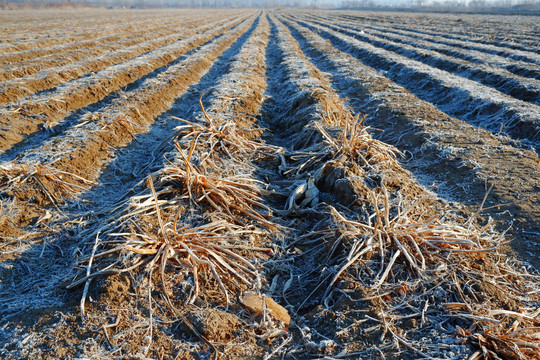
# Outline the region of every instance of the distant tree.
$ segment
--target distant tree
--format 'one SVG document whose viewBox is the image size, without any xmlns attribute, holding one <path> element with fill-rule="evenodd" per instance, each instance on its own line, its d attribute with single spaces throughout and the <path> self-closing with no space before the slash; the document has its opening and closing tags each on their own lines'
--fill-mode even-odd
<svg viewBox="0 0 540 360">
<path fill-rule="evenodd" d="M 486 7 L 486 0 L 473 0 L 469 3 L 469 7 L 477 9 L 484 8 Z"/>
</svg>

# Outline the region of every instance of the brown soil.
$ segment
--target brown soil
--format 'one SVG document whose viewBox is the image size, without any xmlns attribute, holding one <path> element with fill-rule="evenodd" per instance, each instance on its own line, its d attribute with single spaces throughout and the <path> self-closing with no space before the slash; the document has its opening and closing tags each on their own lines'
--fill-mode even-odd
<svg viewBox="0 0 540 360">
<path fill-rule="evenodd" d="M 402 21 L 385 14 L 265 11 L 250 11 L 198 14 L 191 19 L 181 12 L 109 12 L 102 10 L 85 14 L 99 26 L 121 13 L 124 22 L 87 35 L 78 31 L 58 39 L 56 15 L 67 20 L 62 31 L 73 28 L 82 14 L 47 12 L 38 16 L 42 23 L 27 20 L 28 12 L 15 13 L 1 37 L 5 56 L 21 56 L 21 68 L 62 46 L 62 51 L 76 51 L 78 43 L 119 47 L 137 31 L 156 41 L 150 63 L 142 62 L 143 50 L 97 64 L 58 80 L 53 91 L 31 95 L 17 105 L 14 99 L 40 90 L 17 84 L 3 112 L 0 133 L 0 357 L 7 359 L 137 358 L 174 359 L 211 358 L 256 359 L 367 358 L 411 359 L 416 358 L 535 358 L 539 353 L 534 343 L 539 321 L 538 275 L 523 260 L 538 261 L 539 208 L 538 155 L 516 139 L 501 136 L 448 115 L 399 86 L 342 48 L 342 42 L 322 37 L 298 23 L 317 22 L 322 28 L 332 18 L 340 24 L 387 27 L 396 31 L 415 26 L 426 33 L 448 32 L 449 23 L 434 15 L 402 15 Z M 473 23 L 482 19 L 470 16 L 455 31 L 478 51 L 495 51 L 495 42 L 466 39 Z M 166 36 L 178 33 L 186 40 L 181 46 L 162 53 L 156 47 L 177 41 Z M 512 31 L 516 53 L 527 55 L 519 44 L 531 45 L 531 39 Z M 501 233 L 513 222 L 505 237 L 518 255 L 508 255 Z M 501 58 L 513 43 L 501 43 Z M 492 22 L 509 26 L 503 18 L 489 17 Z M 131 67 L 113 66 L 132 59 Z M 114 76 L 97 76 L 115 68 Z M 82 49 L 74 58 L 91 54 Z"/>
<path fill-rule="evenodd" d="M 28 58 L 25 53 L 21 53 L 18 57 L 14 53 L 8 61 L 8 59 L 3 59 L 8 64 L 14 64 L 9 66 L 4 65 L 0 74 L 0 80 L 5 81 L 16 78 L 25 77 L 47 69 L 63 66 L 96 57 L 128 47 L 136 45 L 149 40 L 169 35 L 183 28 L 185 29 L 191 22 L 197 22 L 197 20 L 192 21 L 187 21 L 180 26 L 173 27 L 172 23 L 167 25 L 153 26 L 150 24 L 146 26 L 135 26 L 124 33 L 106 36 L 93 41 L 85 41 L 69 47 L 64 47 L 46 56 L 37 55 L 32 59 Z M 69 74 L 65 73 L 60 73 L 57 71 L 58 76 L 64 77 L 64 82 L 69 80 Z M 52 87 L 56 84 L 49 79 L 49 86 Z M 99 65 L 94 59 L 93 66 Z M 37 87 L 34 87 L 34 91 L 41 90 Z M 108 63 L 105 67 L 114 63 Z M 76 75 L 71 78 L 77 78 Z"/>
<path fill-rule="evenodd" d="M 0 98 L 0 104 L 6 104 L 17 101 L 36 93 L 46 90 L 54 88 L 67 83 L 71 80 L 83 77 L 107 68 L 114 65 L 123 63 L 136 57 L 168 45 L 174 42 L 201 32 L 214 26 L 218 26 L 223 22 L 219 21 L 212 26 L 204 25 L 202 27 L 198 21 L 193 24 L 185 24 L 177 29 L 183 29 L 179 32 L 175 32 L 168 29 L 168 34 L 161 36 L 159 31 L 151 32 L 151 36 L 147 37 L 148 41 L 144 38 L 138 37 L 136 45 L 141 45 L 127 51 L 124 46 L 106 56 L 97 56 L 93 57 L 88 54 L 86 54 L 82 61 L 76 63 L 72 66 L 59 66 L 48 71 L 44 70 L 35 75 L 4 82 L 2 88 L 2 95 Z M 137 65 L 132 70 L 135 76 L 132 80 L 143 76 L 144 72 L 138 73 Z M 173 51 L 165 56 L 165 60 L 169 57 L 173 59 L 179 56 L 177 52 Z M 164 59 L 157 59 L 154 69 L 158 68 L 164 65 Z M 74 60 L 78 56 L 75 54 L 68 56 Z M 23 103 L 32 102 L 32 99 L 26 99 Z M 32 108 L 32 110 L 39 113 L 39 109 Z M 45 64 L 41 60 L 40 67 Z M 119 80 L 122 81 L 121 73 Z M 54 63 L 53 66 L 58 64 Z"/>
<path fill-rule="evenodd" d="M 53 127 L 74 111 L 99 101 L 125 86 L 135 82 L 155 70 L 175 60 L 185 53 L 210 40 L 223 31 L 233 26 L 239 22 L 234 22 L 221 31 L 210 30 L 199 36 L 195 36 L 188 43 L 174 49 L 171 53 L 159 54 L 149 63 L 137 63 L 130 67 L 114 73 L 114 78 L 107 77 L 103 74 L 95 79 L 80 81 L 58 92 L 55 97 L 29 99 L 20 106 L 19 102 L 16 109 L 6 110 L 4 114 L 0 119 L 0 123 L 11 124 L 9 131 L 1 131 L 0 136 L 3 139 L 1 149 L 5 150 L 24 139 L 25 135 L 31 134 L 41 129 L 45 130 L 49 127 Z"/>
<path fill-rule="evenodd" d="M 29 158 L 36 154 L 47 154 L 48 159 L 59 159 L 53 162 L 55 169 L 93 181 L 99 176 L 102 168 L 112 157 L 111 148 L 124 146 L 130 142 L 137 133 L 145 131 L 150 124 L 145 119 L 153 119 L 171 106 L 172 102 L 200 79 L 212 64 L 212 60 L 216 59 L 251 23 L 247 22 L 223 38 L 197 61 L 192 61 L 189 65 L 169 74 L 161 83 L 152 84 L 128 99 L 117 102 L 102 112 L 97 112 L 92 115 L 102 122 L 88 136 L 78 140 L 78 130 L 54 139 L 34 152 L 29 152 Z M 10 218 L 6 226 L 6 236 L 14 237 L 20 233 L 20 229 L 35 223 L 45 210 L 55 205 L 45 190 L 60 202 L 74 195 L 61 191 L 55 196 L 58 184 L 45 179 L 38 180 L 44 186 L 37 186 L 36 181 L 29 181 L 29 186 L 18 187 L 12 193 L 10 189 L 5 194 L 13 197 L 20 203 L 18 213 Z M 73 183 L 78 183 L 82 186 L 88 186 L 69 174 L 64 180 Z M 4 177 L 1 181 L 8 181 L 8 177 Z M 62 157 L 67 152 L 69 157 Z"/>
</svg>

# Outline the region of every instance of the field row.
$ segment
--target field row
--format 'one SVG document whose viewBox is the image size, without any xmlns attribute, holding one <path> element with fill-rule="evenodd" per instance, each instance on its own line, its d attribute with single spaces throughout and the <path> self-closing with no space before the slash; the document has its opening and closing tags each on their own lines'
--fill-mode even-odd
<svg viewBox="0 0 540 360">
<path fill-rule="evenodd" d="M 442 45 L 437 38 L 428 36 L 414 36 L 410 32 L 381 28 L 368 27 L 361 29 L 356 29 L 355 24 L 347 22 L 331 21 L 332 24 L 336 24 L 333 29 L 343 32 L 358 39 L 369 43 L 377 47 L 381 47 L 412 59 L 452 72 L 492 85 L 505 93 L 513 91 L 509 94 L 526 101 L 537 101 L 538 95 L 533 89 L 538 87 L 538 79 L 540 75 L 538 65 L 509 58 L 513 52 L 505 50 L 497 51 L 502 55 L 496 55 L 492 52 L 468 49 L 466 45 L 458 41 Z M 318 24 L 325 24 L 324 20 L 318 19 Z M 531 86 L 533 91 L 529 93 L 527 88 Z"/>
<path fill-rule="evenodd" d="M 322 70 L 332 74 L 335 86 L 343 97 L 347 97 L 359 112 L 371 114 L 368 124 L 385 131 L 379 136 L 385 141 L 410 152 L 412 156 L 411 165 L 417 169 L 417 176 L 424 179 L 424 185 L 434 181 L 445 198 L 467 202 L 471 200 L 470 190 L 458 189 L 475 187 L 479 203 L 485 182 L 502 182 L 507 185 L 496 186 L 495 192 L 501 191 L 506 194 L 497 194 L 493 203 L 513 204 L 514 209 L 510 218 L 530 218 L 526 222 L 530 228 L 521 230 L 527 239 L 534 239 L 538 231 L 538 214 L 535 208 L 538 201 L 536 180 L 528 174 L 537 173 L 537 152 L 522 149 L 507 138 L 499 136 L 503 126 L 516 127 L 512 132 L 519 138 L 523 136 L 538 145 L 538 112 L 536 105 L 521 103 L 523 109 L 520 113 L 509 111 L 509 107 L 515 107 L 517 101 L 466 79 L 456 79 L 453 86 L 439 86 L 436 80 L 446 81 L 453 75 L 430 67 L 420 67 L 386 51 L 376 49 L 351 37 L 336 33 L 321 27 L 316 27 L 318 36 L 297 22 L 291 29 L 298 35 L 314 62 L 320 65 Z M 491 133 L 482 131 L 478 127 L 492 129 Z M 383 64 L 396 60 L 391 68 Z M 522 199 L 528 199 L 531 203 L 526 206 Z M 472 97 L 476 88 L 479 98 Z M 329 39 L 334 47 L 326 43 L 324 39 Z M 508 115 L 508 123 L 500 123 Z M 499 104 L 495 102 L 497 96 L 502 100 Z M 431 104 L 417 100 L 431 100 Z M 520 190 L 514 188 L 515 184 L 520 184 Z M 514 167 L 510 165 L 517 162 L 521 165 Z M 492 97 L 483 97 L 489 91 Z M 372 65 L 377 72 L 365 65 Z M 523 210 L 516 210 L 523 205 Z"/>
<path fill-rule="evenodd" d="M 150 17 L 148 13 L 142 13 L 133 12 L 129 14 L 112 11 L 107 14 L 98 11 L 92 12 L 66 11 L 59 15 L 52 12 L 5 12 L 1 13 L 2 32 L 0 36 L 2 52 L 2 56 L 10 56 L 15 53 L 32 54 L 46 54 L 55 52 L 55 46 L 62 48 L 77 46 L 80 42 L 88 41 L 92 42 L 105 36 L 119 35 L 127 31 L 156 26 L 161 28 L 161 25 L 179 23 L 196 18 L 202 19 L 206 18 L 195 12 L 187 11 L 183 14 L 174 14 L 161 10 L 155 10 Z M 214 12 L 210 17 L 217 16 Z"/>
<path fill-rule="evenodd" d="M 403 31 L 414 34 L 418 37 L 427 37 L 434 36 L 442 40 L 451 41 L 455 40 L 468 42 L 472 48 L 489 49 L 495 44 L 494 48 L 501 47 L 538 53 L 538 35 L 540 31 L 536 17 L 523 18 L 516 21 L 516 17 L 503 18 L 499 16 L 488 16 L 484 15 L 460 17 L 459 15 L 450 15 L 446 14 L 423 16 L 396 14 L 392 16 L 371 14 L 358 16 L 340 13 L 333 18 L 349 20 L 358 24 L 363 22 L 369 28 L 383 28 L 391 32 L 398 31 Z"/>
<path fill-rule="evenodd" d="M 122 22 L 88 38 L 76 32 L 59 42 L 45 40 L 57 20 L 28 24 L 28 32 L 43 33 L 40 56 L 24 58 L 20 65 L 43 62 L 44 70 L 9 75 L 0 85 L 5 90 L 0 115 L 0 251 L 0 329 L 2 358 L 128 356 L 191 358 L 197 354 L 219 354 L 231 359 L 246 354 L 300 359 L 331 355 L 450 358 L 499 351 L 498 344 L 521 344 L 511 350 L 532 359 L 540 352 L 532 344 L 538 281 L 527 265 L 507 257 L 499 250 L 505 228 L 511 245 L 525 260 L 538 261 L 540 179 L 530 175 L 540 173 L 537 80 L 493 65 L 486 67 L 447 55 L 416 40 L 403 30 L 409 22 L 378 18 L 368 23 L 363 13 L 230 11 L 225 16 L 215 13 L 193 16 L 173 12 L 160 19 L 155 11 L 140 17 L 126 11 Z M 8 54 L 25 53 L 24 29 L 7 24 L 3 36 L 14 43 Z M 394 27 L 403 37 L 394 42 L 371 28 Z M 485 52 L 495 44 L 440 35 L 451 41 L 470 41 Z M 108 21 L 108 12 L 91 13 L 97 25 Z M 84 43 L 70 62 L 54 63 Z M 123 25 L 136 19 L 131 30 Z"/>
<path fill-rule="evenodd" d="M 361 59 L 363 63 L 384 73 L 386 77 L 407 89 L 421 99 L 432 103 L 449 115 L 471 123 L 476 126 L 487 128 L 495 133 L 507 133 L 515 138 L 528 140 L 537 150 L 540 133 L 538 118 L 540 108 L 537 104 L 538 92 L 535 87 L 539 88 L 536 80 L 523 79 L 521 85 L 509 77 L 498 81 L 497 86 L 501 90 L 493 89 L 489 84 L 492 78 L 490 74 L 481 74 L 480 70 L 472 69 L 465 73 L 440 62 L 431 62 L 423 53 L 422 62 L 409 58 L 416 58 L 409 53 L 405 56 L 398 54 L 407 50 L 401 47 L 396 51 L 386 50 L 386 44 L 374 46 L 365 40 L 351 37 L 332 30 L 333 25 L 323 27 L 302 23 L 312 29 L 316 29 L 326 38 L 330 39 L 336 47 Z M 533 92 L 531 102 L 519 100 L 505 93 L 521 93 L 526 88 Z M 485 86 L 477 82 L 487 82 Z M 466 76 L 473 72 L 475 76 Z"/>
</svg>

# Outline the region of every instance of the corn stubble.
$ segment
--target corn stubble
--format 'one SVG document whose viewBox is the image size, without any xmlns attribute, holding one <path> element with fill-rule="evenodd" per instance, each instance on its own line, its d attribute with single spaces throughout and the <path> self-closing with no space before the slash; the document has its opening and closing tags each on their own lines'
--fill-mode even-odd
<svg viewBox="0 0 540 360">
<path fill-rule="evenodd" d="M 338 135 L 334 139 L 320 124 L 315 123 L 317 128 L 323 136 L 325 142 L 329 148 L 327 151 L 332 152 L 334 160 L 344 155 L 349 161 L 359 162 L 371 168 L 373 164 L 377 164 L 385 162 L 395 162 L 396 156 L 400 154 L 399 150 L 378 140 L 372 138 L 369 132 L 370 128 L 364 125 L 367 115 L 360 116 L 360 115 L 353 116 L 350 112 L 344 111 L 331 113 L 326 105 L 326 113 L 323 117 L 323 123 L 339 128 Z"/>
<path fill-rule="evenodd" d="M 255 231 L 232 224 L 225 220 L 219 220 L 193 227 L 186 225 L 179 228 L 176 217 L 173 223 L 163 223 L 157 201 L 157 195 L 151 180 L 149 176 L 148 183 L 155 196 L 156 213 L 159 224 L 159 231 L 156 237 L 148 237 L 144 235 L 134 234 L 136 238 L 125 241 L 122 245 L 122 249 L 139 256 L 153 255 L 149 268 L 159 266 L 163 290 L 166 290 L 165 279 L 165 266 L 168 265 L 177 270 L 187 270 L 193 275 L 194 290 L 191 299 L 187 303 L 192 303 L 199 296 L 199 274 L 206 273 L 212 276 L 219 285 L 227 304 L 229 303 L 229 288 L 241 288 L 240 283 L 247 287 L 259 281 L 256 266 L 234 251 L 245 249 L 250 235 Z M 169 306 L 174 309 L 166 291 L 164 291 Z"/>
<path fill-rule="evenodd" d="M 335 286 L 346 272 L 361 274 L 356 280 L 380 299 L 394 293 L 401 294 L 379 310 L 381 335 L 390 334 L 396 342 L 423 357 L 429 357 L 400 333 L 399 322 L 405 317 L 423 317 L 430 300 L 428 287 L 445 289 L 448 293 L 446 302 L 431 305 L 438 309 L 441 321 L 456 317 L 469 320 L 469 329 L 458 328 L 457 335 L 475 344 L 479 349 L 471 359 L 531 359 L 540 356 L 538 310 L 532 309 L 531 300 L 538 301 L 538 277 L 519 270 L 496 252 L 503 238 L 490 230 L 490 224 L 480 228 L 475 216 L 461 224 L 445 221 L 443 214 L 437 214 L 398 192 L 393 194 L 383 187 L 371 190 L 365 207 L 371 211 L 354 220 L 344 211 L 330 205 L 318 204 L 331 214 L 330 226 L 302 237 L 316 237 L 333 245 L 329 251 L 329 258 L 340 263 L 320 299 L 323 304 L 331 297 Z M 194 287 L 185 303 L 193 303 L 201 292 L 202 277 L 211 278 L 218 284 L 224 303 L 229 303 L 233 294 L 255 287 L 258 292 L 262 286 L 259 266 L 241 254 L 267 250 L 256 246 L 251 240 L 255 236 L 264 236 L 283 229 L 271 218 L 273 213 L 283 216 L 290 215 L 273 209 L 263 201 L 263 183 L 254 179 L 248 170 L 241 175 L 231 174 L 231 165 L 239 154 L 252 161 L 269 157 L 284 159 L 280 149 L 249 138 L 260 129 L 240 129 L 233 120 L 218 123 L 207 115 L 201 105 L 207 124 L 184 121 L 174 138 L 175 152 L 169 155 L 169 165 L 159 173 L 149 176 L 147 182 L 150 193 L 137 197 L 129 213 L 121 217 L 123 223 L 130 221 L 136 223 L 146 216 L 157 218 L 154 234 L 135 232 L 113 234 L 117 239 L 115 248 L 96 254 L 96 258 L 116 252 L 127 254 L 129 270 L 145 265 L 145 272 L 159 271 L 164 300 L 174 314 L 180 314 L 169 295 L 165 269 L 191 273 Z M 371 138 L 363 122 L 364 118 L 354 117 L 348 112 L 330 114 L 328 109 L 322 118 L 325 125 L 314 123 L 322 138 L 322 143 L 299 156 L 294 168 L 286 169 L 285 173 L 305 174 L 314 170 L 315 177 L 320 176 L 337 161 L 376 172 L 385 167 L 399 168 L 396 157 L 400 153 L 394 148 Z M 485 281 L 499 283 L 506 295 L 516 303 L 524 306 L 522 310 L 495 310 L 499 304 L 496 299 L 487 299 L 483 305 L 474 294 L 466 294 L 461 290 Z M 202 224 L 195 226 L 179 222 L 188 209 L 203 216 Z M 497 273 L 478 272 L 471 264 L 481 262 L 498 269 Z M 345 244 L 346 255 L 340 257 L 336 249 Z M 110 266 L 97 273 L 108 273 Z M 246 165 L 237 163 L 239 169 Z M 168 214 L 165 222 L 163 212 Z M 422 310 L 418 304 L 425 304 Z"/>
<path fill-rule="evenodd" d="M 268 158 L 274 156 L 280 148 L 252 139 L 256 136 L 261 134 L 265 129 L 255 127 L 247 128 L 238 126 L 242 119 L 236 118 L 225 120 L 218 122 L 210 117 L 206 112 L 203 106 L 201 98 L 199 103 L 207 123 L 204 124 L 192 122 L 184 119 L 176 118 L 185 124 L 176 128 L 176 133 L 174 136 L 179 138 L 183 144 L 190 141 L 203 144 L 207 150 L 206 157 L 210 156 L 216 152 L 226 155 L 230 161 L 237 161 L 239 154 L 243 159 L 256 160 L 262 158 Z"/>
<path fill-rule="evenodd" d="M 229 164 L 236 154 L 248 154 L 257 158 L 274 156 L 275 148 L 249 139 L 258 129 L 241 130 L 237 128 L 231 120 L 218 124 L 208 116 L 200 103 L 207 121 L 206 125 L 181 120 L 186 124 L 178 128 L 173 140 L 175 150 L 168 155 L 168 166 L 158 173 L 148 177 L 147 185 L 151 192 L 133 198 L 130 212 L 120 217 L 121 222 L 125 224 L 129 222 L 140 223 L 146 217 L 158 219 L 154 234 L 134 232 L 121 232 L 113 234 L 118 240 L 114 240 L 118 245 L 112 250 L 105 250 L 94 257 L 100 257 L 116 252 L 130 254 L 122 261 L 127 264 L 146 264 L 146 271 L 159 270 L 166 300 L 169 307 L 177 313 L 167 291 L 165 268 L 169 267 L 177 272 L 189 272 L 193 279 L 193 288 L 187 303 L 193 303 L 200 294 L 201 276 L 214 279 L 219 286 L 224 302 L 229 304 L 232 292 L 261 286 L 259 268 L 241 254 L 269 250 L 254 245 L 252 239 L 257 238 L 266 232 L 279 230 L 279 226 L 270 220 L 272 209 L 264 203 L 262 183 L 253 179 L 249 173 L 237 175 Z M 201 225 L 181 224 L 181 218 L 197 219 Z M 165 212 L 169 221 L 165 221 Z"/>
<path fill-rule="evenodd" d="M 258 183 L 250 179 L 248 175 L 211 175 L 207 173 L 209 167 L 215 169 L 217 165 L 210 157 L 205 160 L 205 167 L 194 165 L 191 161 L 196 142 L 193 142 L 187 156 L 179 144 L 174 142 L 183 163 L 164 168 L 162 181 L 166 184 L 173 184 L 168 190 L 162 191 L 161 195 L 181 189 L 183 195 L 188 197 L 192 206 L 200 207 L 204 204 L 208 205 L 216 211 L 227 215 L 233 221 L 241 220 L 236 215 L 244 215 L 273 229 L 274 224 L 266 219 L 272 212 L 270 208 L 264 204 L 261 196 L 263 192 Z"/>
<path fill-rule="evenodd" d="M 537 343 L 540 336 L 538 316 L 540 311 L 534 307 L 538 302 L 540 277 L 532 275 L 500 254 L 498 250 L 504 241 L 503 236 L 492 231 L 490 221 L 482 227 L 477 223 L 475 214 L 461 224 L 444 220 L 445 215 L 424 207 L 421 199 L 410 199 L 399 191 L 392 195 L 384 185 L 379 188 L 368 191 L 365 207 L 371 213 L 359 215 L 354 221 L 334 206 L 327 206 L 333 220 L 322 229 L 303 236 L 332 244 L 329 253 L 335 255 L 340 245 L 346 245 L 347 255 L 338 259 L 339 264 L 321 299 L 321 303 L 330 303 L 335 284 L 349 271 L 347 278 L 356 273 L 355 279 L 375 297 L 391 299 L 388 294 L 398 294 L 380 310 L 382 336 L 390 333 L 396 342 L 422 357 L 430 357 L 401 335 L 400 321 L 404 318 L 421 317 L 423 323 L 425 310 L 419 307 L 419 303 L 428 305 L 430 301 L 428 287 L 448 289 L 447 299 L 458 294 L 460 303 L 431 304 L 443 312 L 439 315 L 442 322 L 454 317 L 471 320 L 468 330 L 458 328 L 458 336 L 463 337 L 479 348 L 470 359 L 532 359 L 540 356 L 540 347 Z M 327 105 L 322 124 L 317 122 L 312 123 L 322 136 L 322 145 L 318 145 L 317 151 L 305 152 L 294 170 L 298 173 L 313 171 L 317 178 L 324 176 L 338 163 L 346 166 L 350 174 L 378 173 L 385 168 L 399 168 L 396 158 L 400 153 L 394 148 L 371 137 L 364 125 L 365 117 L 353 116 L 347 111 L 330 113 Z M 471 288 L 473 283 L 480 287 L 485 281 L 498 285 L 503 296 L 512 299 L 513 311 L 497 310 L 501 305 L 501 296 L 481 301 L 473 294 L 463 294 L 462 289 Z M 483 264 L 480 272 L 474 269 L 473 262 Z M 358 166 L 364 167 L 364 172 L 358 170 Z"/>
<path fill-rule="evenodd" d="M 56 205 L 62 202 L 66 198 L 83 191 L 95 183 L 70 172 L 60 170 L 49 164 L 42 164 L 38 163 L 28 164 L 19 164 L 15 162 L 11 162 L 0 165 L 0 191 L 23 195 L 37 192 L 46 197 L 52 204 Z"/>
</svg>

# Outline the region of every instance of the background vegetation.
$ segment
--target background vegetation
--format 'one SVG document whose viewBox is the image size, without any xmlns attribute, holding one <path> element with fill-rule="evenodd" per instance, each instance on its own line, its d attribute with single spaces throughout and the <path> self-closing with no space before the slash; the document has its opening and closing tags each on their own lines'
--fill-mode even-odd
<svg viewBox="0 0 540 360">
<path fill-rule="evenodd" d="M 63 7 L 67 8 L 74 7 L 139 8 L 273 8 L 277 7 L 298 8 L 330 8 L 376 10 L 396 10 L 419 11 L 479 13 L 507 13 L 540 14 L 540 0 L 1 0 L 0 9 Z"/>
</svg>

